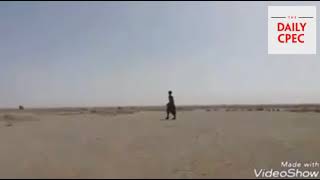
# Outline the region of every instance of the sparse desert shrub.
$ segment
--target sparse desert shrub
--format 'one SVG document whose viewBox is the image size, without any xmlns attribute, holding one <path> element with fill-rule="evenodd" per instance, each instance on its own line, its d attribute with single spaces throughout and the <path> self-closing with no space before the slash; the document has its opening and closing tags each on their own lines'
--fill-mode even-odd
<svg viewBox="0 0 320 180">
<path fill-rule="evenodd" d="M 19 110 L 24 110 L 24 107 L 21 105 L 19 105 Z"/>
<path fill-rule="evenodd" d="M 10 127 L 14 125 L 10 122 L 8 122 L 4 125 L 7 127 Z"/>
<path fill-rule="evenodd" d="M 4 114 L 3 117 L 5 120 L 13 120 L 14 118 L 12 115 L 8 114 Z"/>
<path fill-rule="evenodd" d="M 265 109 L 262 107 L 258 107 L 257 106 L 256 111 L 263 111 Z"/>
</svg>

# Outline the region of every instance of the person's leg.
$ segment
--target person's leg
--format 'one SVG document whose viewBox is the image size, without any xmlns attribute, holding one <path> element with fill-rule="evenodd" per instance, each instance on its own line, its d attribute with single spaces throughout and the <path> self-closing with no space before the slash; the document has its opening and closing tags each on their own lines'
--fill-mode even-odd
<svg viewBox="0 0 320 180">
<path fill-rule="evenodd" d="M 176 111 L 174 107 L 173 107 L 171 111 L 171 113 L 173 116 L 172 120 L 175 120 L 176 118 Z"/>
<path fill-rule="evenodd" d="M 171 119 L 175 120 L 176 118 L 176 113 L 175 112 L 171 113 L 173 114 L 173 118 Z"/>
<path fill-rule="evenodd" d="M 170 111 L 169 113 L 169 108 L 167 104 L 167 110 L 166 108 L 167 115 L 166 119 L 169 119 L 169 115 Z"/>
<path fill-rule="evenodd" d="M 173 106 L 173 111 L 172 112 L 174 121 L 176 118 L 176 108 L 177 107 Z"/>
</svg>

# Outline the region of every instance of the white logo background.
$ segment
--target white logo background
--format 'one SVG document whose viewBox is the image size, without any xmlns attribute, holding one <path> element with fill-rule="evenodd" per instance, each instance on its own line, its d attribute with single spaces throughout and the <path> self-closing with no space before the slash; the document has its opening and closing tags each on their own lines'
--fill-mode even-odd
<svg viewBox="0 0 320 180">
<path fill-rule="evenodd" d="M 316 54 L 316 6 L 268 6 L 268 54 Z M 304 33 L 304 38 L 303 36 L 304 43 L 294 43 L 290 42 L 286 43 L 281 43 L 277 40 L 280 33 L 287 33 L 291 34 L 294 33 Z M 284 31 L 278 32 L 278 22 L 283 22 L 284 24 L 289 23 L 302 23 L 306 22 L 307 24 L 304 32 L 288 31 Z M 288 16 L 294 16 L 297 18 L 288 18 Z M 279 18 L 283 16 L 285 18 Z"/>
</svg>

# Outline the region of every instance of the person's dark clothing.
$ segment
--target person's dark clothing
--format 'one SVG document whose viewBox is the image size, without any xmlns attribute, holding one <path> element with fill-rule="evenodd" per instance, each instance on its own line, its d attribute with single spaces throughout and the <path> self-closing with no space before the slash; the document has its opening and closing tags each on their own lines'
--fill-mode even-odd
<svg viewBox="0 0 320 180">
<path fill-rule="evenodd" d="M 175 117 L 176 113 L 176 110 L 174 102 L 174 100 L 173 96 L 170 95 L 169 98 L 169 103 L 167 105 L 167 113 L 172 113 Z"/>
</svg>

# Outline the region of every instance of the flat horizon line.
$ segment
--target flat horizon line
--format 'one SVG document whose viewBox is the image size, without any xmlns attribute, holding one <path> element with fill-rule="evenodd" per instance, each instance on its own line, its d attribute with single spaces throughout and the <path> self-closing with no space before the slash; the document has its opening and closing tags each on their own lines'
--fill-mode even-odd
<svg viewBox="0 0 320 180">
<path fill-rule="evenodd" d="M 247 104 L 244 103 L 240 104 L 176 104 L 176 107 L 223 107 L 242 106 L 320 106 L 320 103 L 259 103 L 261 104 L 253 103 L 249 103 Z M 111 106 L 40 106 L 42 107 L 36 106 L 24 106 L 25 109 L 70 109 L 89 108 L 126 108 L 130 107 L 132 108 L 151 107 L 165 107 L 165 105 L 116 105 L 118 106 L 115 105 Z M 18 106 L 16 107 L 0 107 L 0 110 L 13 109 L 17 109 L 20 107 Z"/>
</svg>

